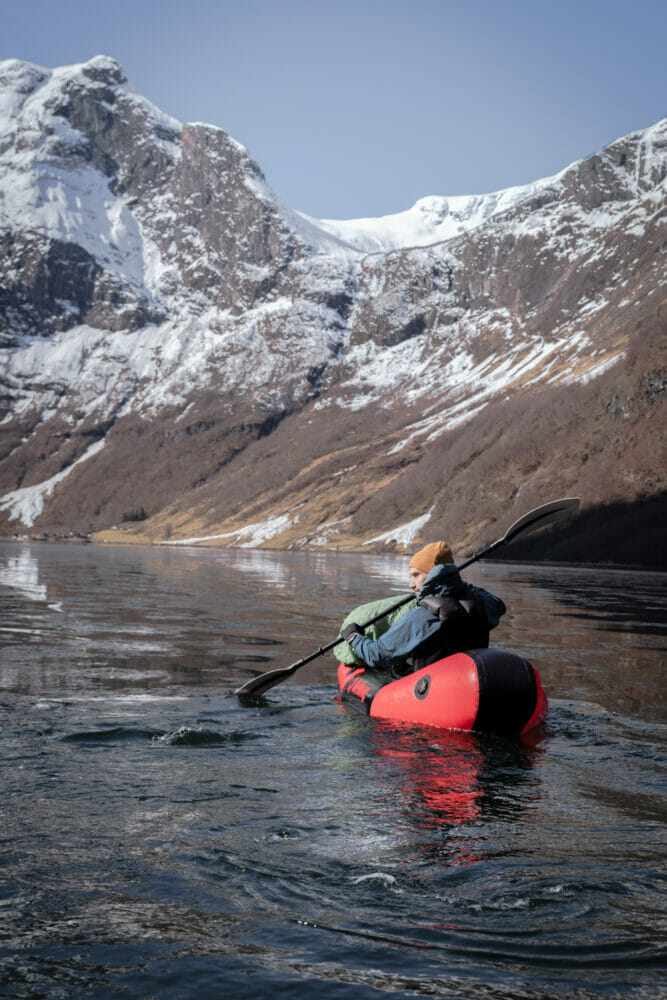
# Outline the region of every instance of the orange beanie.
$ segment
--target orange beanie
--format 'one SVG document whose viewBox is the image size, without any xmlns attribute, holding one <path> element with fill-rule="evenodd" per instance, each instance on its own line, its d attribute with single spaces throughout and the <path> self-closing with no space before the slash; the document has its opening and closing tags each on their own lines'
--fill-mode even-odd
<svg viewBox="0 0 667 1000">
<path fill-rule="evenodd" d="M 410 568 L 428 574 L 435 565 L 454 563 L 453 555 L 448 545 L 443 541 L 439 541 L 427 545 L 412 557 L 409 564 Z"/>
</svg>

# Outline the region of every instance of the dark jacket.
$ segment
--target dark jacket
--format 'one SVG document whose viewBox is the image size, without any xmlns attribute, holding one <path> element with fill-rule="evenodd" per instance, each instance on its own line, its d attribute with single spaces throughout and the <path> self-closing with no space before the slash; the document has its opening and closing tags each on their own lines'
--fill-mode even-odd
<svg viewBox="0 0 667 1000">
<path fill-rule="evenodd" d="M 428 575 L 419 593 L 417 606 L 403 615 L 377 641 L 356 635 L 350 641 L 354 652 L 368 667 L 402 674 L 454 652 L 488 644 L 488 629 L 495 627 L 506 609 L 501 599 L 483 589 L 463 582 L 455 565 L 449 564 L 435 566 Z M 466 620 L 455 613 L 454 603 L 467 600 L 476 621 Z M 440 618 L 438 605 L 445 608 L 445 621 Z M 452 601 L 424 600 L 429 598 L 452 599 Z M 453 612 L 447 617 L 446 607 Z"/>
</svg>

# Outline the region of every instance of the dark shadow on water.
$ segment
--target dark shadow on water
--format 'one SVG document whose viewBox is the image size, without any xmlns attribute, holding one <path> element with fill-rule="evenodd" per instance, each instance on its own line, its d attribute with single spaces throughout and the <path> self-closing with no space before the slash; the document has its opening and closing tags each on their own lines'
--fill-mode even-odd
<svg viewBox="0 0 667 1000">
<path fill-rule="evenodd" d="M 566 617 L 593 624 L 598 628 L 608 630 L 626 630 L 647 635 L 665 635 L 667 631 L 665 610 L 667 594 L 667 574 L 619 568 L 600 569 L 595 567 L 575 566 L 523 566 L 517 564 L 513 567 L 512 578 L 551 593 L 568 611 Z"/>
</svg>

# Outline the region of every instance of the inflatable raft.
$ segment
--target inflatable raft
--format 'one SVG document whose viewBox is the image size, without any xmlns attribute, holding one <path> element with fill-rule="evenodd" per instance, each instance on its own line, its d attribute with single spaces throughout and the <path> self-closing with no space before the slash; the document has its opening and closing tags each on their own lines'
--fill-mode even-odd
<svg viewBox="0 0 667 1000">
<path fill-rule="evenodd" d="M 408 675 L 386 683 L 372 671 L 362 667 L 339 664 L 338 679 L 341 701 L 376 718 L 421 724 L 446 729 L 493 732 L 505 735 L 521 734 L 540 724 L 546 717 L 548 705 L 537 671 L 529 661 L 517 654 L 494 648 L 482 648 L 454 654 Z"/>
</svg>

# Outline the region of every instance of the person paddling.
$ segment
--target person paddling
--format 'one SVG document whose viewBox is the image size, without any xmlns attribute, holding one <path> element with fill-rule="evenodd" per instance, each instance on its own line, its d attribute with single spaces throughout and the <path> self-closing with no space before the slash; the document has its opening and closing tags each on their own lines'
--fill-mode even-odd
<svg viewBox="0 0 667 1000">
<path fill-rule="evenodd" d="M 564 498 L 543 504 L 523 515 L 509 526 L 503 536 L 488 544 L 465 560 L 459 567 L 452 567 L 460 580 L 459 569 L 464 569 L 521 535 L 529 533 L 552 523 L 573 512 L 580 504 L 580 498 Z M 340 635 L 289 666 L 276 668 L 250 678 L 234 692 L 240 697 L 262 695 L 278 684 L 293 676 L 295 672 L 330 650 L 334 650 L 334 655 L 346 663 L 350 662 L 337 652 L 340 646 L 352 659 L 352 663 L 359 662 L 348 643 Z M 389 599 L 378 603 L 384 606 L 371 617 L 364 621 L 363 627 L 349 620 L 360 616 L 358 607 L 345 621 L 344 626 L 355 624 L 354 632 L 358 634 L 363 630 L 365 635 L 378 623 L 382 623 L 384 632 L 388 630 L 383 623 L 402 613 L 404 608 L 416 600 L 410 594 L 397 600 Z M 488 627 L 493 628 L 505 610 L 504 602 L 479 588 L 472 587 L 472 591 L 477 591 L 485 607 Z M 445 546 L 449 553 L 450 563 L 436 564 L 433 556 L 431 568 L 441 564 L 451 569 L 451 551 Z M 426 584 L 426 579 L 420 591 L 420 600 L 425 596 L 422 592 Z M 422 565 L 421 572 L 427 572 Z M 468 587 L 461 581 L 461 587 Z M 438 549 L 440 543 L 434 543 Z M 427 559 L 427 566 L 431 564 Z"/>
<path fill-rule="evenodd" d="M 410 587 L 418 603 L 395 620 L 385 632 L 374 639 L 365 636 L 361 626 L 349 617 L 340 634 L 350 646 L 356 658 L 373 670 L 391 671 L 394 675 L 405 675 L 453 653 L 475 648 L 489 647 L 489 630 L 497 626 L 507 607 L 498 596 L 463 581 L 455 564 L 450 547 L 442 540 L 426 546 L 412 557 L 409 564 Z"/>
</svg>

